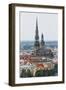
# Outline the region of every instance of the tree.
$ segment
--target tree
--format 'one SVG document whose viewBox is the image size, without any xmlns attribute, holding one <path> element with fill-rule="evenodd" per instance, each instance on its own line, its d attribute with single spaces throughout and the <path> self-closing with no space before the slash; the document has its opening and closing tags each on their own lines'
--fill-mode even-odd
<svg viewBox="0 0 66 90">
<path fill-rule="evenodd" d="M 35 74 L 36 77 L 39 77 L 44 75 L 44 74 L 43 70 L 37 70 Z"/>
<path fill-rule="evenodd" d="M 54 72 L 57 73 L 58 73 L 58 64 L 55 64 L 54 68 Z"/>
<path fill-rule="evenodd" d="M 27 70 L 27 77 L 32 77 L 32 74 L 30 70 L 28 68 Z"/>
<path fill-rule="evenodd" d="M 48 76 L 48 70 L 44 70 L 44 72 L 43 70 L 44 76 Z"/>
<path fill-rule="evenodd" d="M 26 71 L 27 70 L 23 69 L 22 70 L 20 77 L 26 77 L 27 75 L 26 76 Z"/>
</svg>

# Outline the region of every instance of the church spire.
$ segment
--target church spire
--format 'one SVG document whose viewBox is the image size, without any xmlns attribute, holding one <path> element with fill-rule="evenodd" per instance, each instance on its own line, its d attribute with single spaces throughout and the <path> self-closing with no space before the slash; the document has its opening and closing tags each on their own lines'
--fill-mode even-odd
<svg viewBox="0 0 66 90">
<path fill-rule="evenodd" d="M 36 17 L 36 26 L 35 37 L 35 41 L 34 45 L 37 50 L 40 46 L 39 40 L 38 29 L 38 19 Z"/>
<path fill-rule="evenodd" d="M 43 33 L 42 32 L 41 39 L 41 47 L 44 47 L 45 44 L 44 39 Z"/>
<path fill-rule="evenodd" d="M 39 40 L 38 29 L 38 21 L 36 17 L 36 29 L 35 40 Z"/>
</svg>

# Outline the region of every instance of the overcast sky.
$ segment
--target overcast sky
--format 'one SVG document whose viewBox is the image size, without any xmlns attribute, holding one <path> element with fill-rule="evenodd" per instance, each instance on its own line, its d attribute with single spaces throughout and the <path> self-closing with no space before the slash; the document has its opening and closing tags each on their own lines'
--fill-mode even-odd
<svg viewBox="0 0 66 90">
<path fill-rule="evenodd" d="M 20 40 L 23 41 L 34 41 L 35 40 L 35 36 L 36 24 L 36 16 L 38 19 L 38 23 L 39 37 L 41 41 L 41 34 L 43 33 L 45 41 L 54 41 L 58 40 L 58 15 L 57 14 L 49 13 L 34 13 L 24 12 L 20 12 L 20 24 L 19 22 L 20 26 Z"/>
</svg>

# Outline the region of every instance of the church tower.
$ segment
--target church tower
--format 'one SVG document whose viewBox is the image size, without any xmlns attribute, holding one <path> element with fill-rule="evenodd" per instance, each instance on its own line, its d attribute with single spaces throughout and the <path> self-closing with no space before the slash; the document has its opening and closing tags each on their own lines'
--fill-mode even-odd
<svg viewBox="0 0 66 90">
<path fill-rule="evenodd" d="M 44 47 L 45 45 L 43 33 L 42 32 L 41 39 L 41 47 Z"/>
<path fill-rule="evenodd" d="M 39 38 L 38 29 L 38 21 L 36 17 L 36 26 L 35 37 L 35 41 L 34 46 L 36 50 L 39 48 L 40 48 Z"/>
</svg>

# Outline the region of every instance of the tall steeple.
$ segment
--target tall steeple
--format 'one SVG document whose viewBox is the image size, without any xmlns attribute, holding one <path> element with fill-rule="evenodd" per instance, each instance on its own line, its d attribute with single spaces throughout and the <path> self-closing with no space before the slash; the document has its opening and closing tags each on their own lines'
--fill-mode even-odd
<svg viewBox="0 0 66 90">
<path fill-rule="evenodd" d="M 34 45 L 35 49 L 38 49 L 40 46 L 39 40 L 38 29 L 38 19 L 36 17 L 36 26 L 35 37 L 35 41 Z"/>
<path fill-rule="evenodd" d="M 45 44 L 44 39 L 43 33 L 42 32 L 41 39 L 41 47 L 44 47 Z"/>
</svg>

